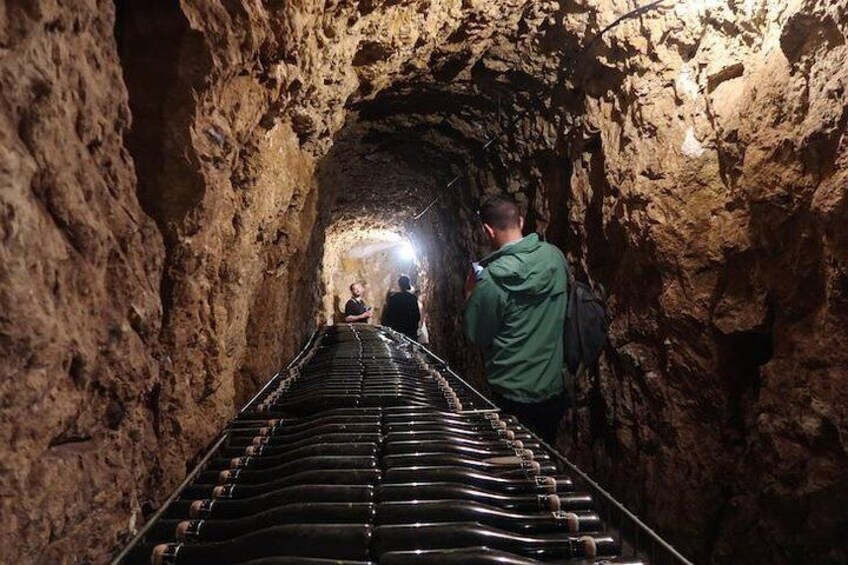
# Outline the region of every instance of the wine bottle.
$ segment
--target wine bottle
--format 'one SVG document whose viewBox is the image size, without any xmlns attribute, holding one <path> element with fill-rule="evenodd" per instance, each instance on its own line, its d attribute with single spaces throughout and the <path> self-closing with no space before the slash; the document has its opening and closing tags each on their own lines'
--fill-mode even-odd
<svg viewBox="0 0 848 565">
<path fill-rule="evenodd" d="M 433 435 L 438 438 L 443 437 L 450 437 L 472 441 L 499 441 L 509 435 L 516 436 L 510 429 L 491 429 L 487 430 L 460 428 L 453 428 L 449 426 L 429 426 L 408 427 L 404 429 L 397 429 L 397 426 L 387 425 L 383 429 L 384 433 L 393 440 L 400 441 L 431 439 Z"/>
<path fill-rule="evenodd" d="M 438 397 L 448 391 L 435 387 L 416 386 L 400 383 L 395 384 L 391 383 L 364 383 L 361 390 L 364 392 L 383 393 L 396 393 L 418 395 L 422 397 L 429 397 L 431 396 Z"/>
<path fill-rule="evenodd" d="M 261 469 L 245 469 L 241 468 L 224 470 L 219 472 L 211 471 L 200 473 L 198 481 L 208 478 L 207 473 L 212 473 L 211 482 L 217 479 L 218 484 L 236 483 L 250 485 L 267 484 L 287 475 L 305 471 L 356 469 L 377 469 L 379 464 L 378 458 L 373 456 L 314 456 L 297 459 L 277 466 Z"/>
<path fill-rule="evenodd" d="M 207 483 L 187 485 L 180 493 L 181 498 L 242 498 L 254 496 L 288 486 L 314 484 L 361 485 L 372 485 L 379 481 L 381 474 L 379 469 L 335 469 L 331 470 L 314 470 L 304 471 L 280 478 L 274 481 L 260 484 L 238 484 L 216 485 Z"/>
<path fill-rule="evenodd" d="M 331 376 L 329 374 L 322 379 L 317 379 L 312 375 L 304 373 L 294 378 L 287 379 L 281 382 L 271 390 L 266 391 L 268 396 L 284 393 L 292 388 L 315 386 L 319 380 L 323 380 L 328 383 L 347 382 L 361 382 L 363 375 L 353 372 L 349 372 L 345 370 L 341 370 L 336 374 Z"/>
<path fill-rule="evenodd" d="M 428 400 L 418 400 L 410 399 L 400 395 L 396 396 L 375 397 L 363 396 L 358 401 L 363 405 L 369 405 L 385 407 L 390 406 L 426 405 L 432 405 L 434 401 Z M 446 408 L 448 406 L 446 402 L 445 404 Z"/>
<path fill-rule="evenodd" d="M 266 433 L 262 433 L 258 434 L 273 437 L 288 438 L 292 439 L 313 437 L 320 434 L 329 433 L 343 433 L 341 432 L 353 433 L 374 432 L 381 431 L 381 425 L 378 420 L 377 422 L 346 422 L 328 423 L 317 425 L 313 427 L 294 431 L 282 427 L 272 428 L 267 428 Z"/>
<path fill-rule="evenodd" d="M 611 556 L 617 553 L 617 545 L 612 537 L 600 534 L 572 536 L 559 534 L 537 535 L 517 534 L 486 526 L 473 522 L 458 522 L 447 524 L 422 524 L 382 525 L 374 528 L 374 536 L 372 544 L 372 552 L 376 557 L 391 551 L 402 551 L 436 549 L 445 549 L 469 546 L 483 546 L 521 556 L 545 560 L 579 558 L 593 559 L 598 556 Z"/>
<path fill-rule="evenodd" d="M 270 468 L 307 457 L 316 456 L 377 456 L 379 451 L 377 443 L 372 442 L 366 443 L 361 442 L 357 443 L 335 443 L 327 444 L 323 443 L 311 444 L 295 449 L 276 454 L 249 456 L 243 456 L 232 458 L 214 458 L 207 465 L 207 469 L 227 469 L 232 468 L 261 469 Z"/>
<path fill-rule="evenodd" d="M 269 557 L 240 563 L 240 565 L 341 565 L 342 563 L 345 565 L 377 565 L 369 561 L 360 561 L 344 560 L 343 562 L 337 559 L 306 558 L 302 557 Z"/>
<path fill-rule="evenodd" d="M 552 495 L 542 494 L 508 494 L 460 483 L 442 482 L 418 482 L 414 483 L 380 484 L 377 495 L 380 502 L 395 501 L 424 500 L 471 500 L 508 510 L 525 511 L 550 511 L 554 512 L 592 509 L 594 502 L 590 494 L 571 492 L 573 493 Z"/>
<path fill-rule="evenodd" d="M 443 397 L 446 391 L 436 389 L 430 389 L 419 387 L 412 387 L 405 385 L 365 385 L 359 390 L 363 394 L 392 394 L 409 395 L 410 397 L 422 399 L 437 399 Z"/>
<path fill-rule="evenodd" d="M 325 503 L 307 502 L 298 504 L 281 506 L 258 514 L 236 520 L 198 520 L 182 522 L 177 528 L 177 535 L 180 540 L 214 541 L 231 539 L 240 535 L 271 526 L 293 524 L 369 524 L 375 519 L 376 505 L 369 503 Z"/>
<path fill-rule="evenodd" d="M 195 544 L 161 544 L 154 549 L 152 559 L 153 565 L 205 565 L 211 563 L 222 564 L 237 563 L 266 557 L 283 556 L 309 557 L 346 560 L 367 560 L 369 555 L 369 542 L 371 538 L 371 527 L 367 525 L 341 524 L 306 524 L 277 526 L 256 531 L 227 541 Z"/>
<path fill-rule="evenodd" d="M 525 433 L 517 434 L 511 430 L 471 430 L 464 428 L 452 428 L 448 426 L 441 426 L 425 425 L 409 427 L 400 427 L 395 424 L 388 424 L 383 429 L 387 438 L 394 440 L 427 439 L 441 438 L 447 436 L 466 438 L 480 440 L 498 440 L 503 439 L 527 441 L 535 441 L 532 435 Z"/>
<path fill-rule="evenodd" d="M 361 389 L 361 385 L 357 383 L 349 385 L 338 385 L 326 384 L 322 387 L 308 388 L 293 387 L 280 394 L 269 397 L 265 402 L 266 405 L 274 405 L 280 402 L 318 398 L 326 396 L 354 395 L 359 393 Z"/>
<path fill-rule="evenodd" d="M 227 441 L 226 446 L 221 452 L 221 456 L 234 454 L 232 450 L 237 449 L 240 456 L 247 447 L 263 446 L 263 453 L 271 453 L 287 451 L 310 445 L 319 444 L 372 442 L 379 443 L 383 440 L 379 431 L 374 432 L 354 433 L 345 432 L 333 433 L 322 433 L 318 435 L 294 440 L 288 438 L 261 436 L 254 438 L 233 438 Z"/>
<path fill-rule="evenodd" d="M 451 421 L 438 418 L 434 419 L 430 419 L 421 417 L 415 417 L 405 420 L 401 420 L 391 419 L 384 416 L 383 421 L 395 431 L 412 430 L 424 427 L 429 427 L 448 430 L 459 430 L 469 432 L 476 432 L 474 431 L 487 432 L 496 431 L 500 429 L 511 429 L 515 431 L 528 432 L 520 424 L 501 420 L 456 421 Z"/>
<path fill-rule="evenodd" d="M 411 501 L 385 502 L 380 503 L 376 522 L 381 525 L 394 524 L 464 522 L 474 522 L 516 533 L 541 534 L 564 532 L 568 533 L 585 532 L 596 532 L 602 525 L 597 513 L 584 511 L 535 512 L 514 512 L 478 502 L 463 500 L 415 500 Z"/>
<path fill-rule="evenodd" d="M 363 386 L 397 386 L 408 387 L 412 389 L 425 390 L 434 390 L 450 388 L 448 385 L 433 380 L 429 381 L 418 379 L 400 374 L 382 376 L 372 375 L 366 375 L 363 380 Z"/>
<path fill-rule="evenodd" d="M 311 421 L 305 422 L 289 423 L 282 420 L 267 420 L 262 422 L 263 425 L 249 426 L 244 425 L 232 428 L 227 432 L 232 437 L 245 436 L 252 437 L 259 435 L 274 435 L 279 432 L 298 433 L 307 430 L 312 430 L 319 426 L 331 424 L 380 424 L 380 415 L 344 416 L 337 415 L 314 419 Z"/>
<path fill-rule="evenodd" d="M 346 523 L 359 524 L 371 523 L 375 517 L 376 507 L 373 503 L 327 503 L 303 502 L 280 506 L 258 513 L 235 519 L 207 519 L 177 520 L 173 519 L 159 520 L 146 535 L 146 540 L 189 542 L 204 542 L 223 541 L 244 535 L 253 531 L 269 527 L 290 524 Z"/>
<path fill-rule="evenodd" d="M 444 395 L 438 392 L 416 391 L 405 389 L 373 388 L 364 388 L 358 392 L 363 396 L 378 397 L 384 396 L 389 398 L 400 397 L 423 402 L 435 402 L 443 400 Z"/>
<path fill-rule="evenodd" d="M 447 398 L 462 399 L 467 399 L 463 393 L 458 393 L 450 389 L 445 389 L 436 387 L 432 388 L 414 388 L 406 386 L 392 386 L 374 387 L 370 386 L 363 386 L 363 392 L 369 394 L 392 394 L 409 395 L 410 397 L 424 400 L 431 399 L 434 401 Z"/>
<path fill-rule="evenodd" d="M 361 400 L 355 396 L 349 395 L 323 395 L 286 401 L 282 401 L 266 407 L 262 409 L 262 413 L 270 416 L 281 415 L 288 415 L 292 413 L 312 413 L 318 410 L 324 410 L 329 408 L 348 407 L 355 407 L 361 405 Z"/>
<path fill-rule="evenodd" d="M 342 408 L 324 410 L 316 415 L 320 417 L 332 415 L 346 416 L 353 415 L 374 414 L 379 415 L 382 411 L 378 408 L 344 407 Z M 249 409 L 238 415 L 232 423 L 236 425 L 246 425 L 250 426 L 254 422 L 265 420 L 270 420 L 266 414 L 260 414 Z M 313 414 L 309 414 L 299 418 L 288 416 L 279 419 L 286 421 L 302 421 L 308 418 L 317 416 Z"/>
<path fill-rule="evenodd" d="M 388 483 L 433 482 L 458 482 L 467 484 L 471 486 L 478 486 L 507 494 L 528 494 L 539 493 L 556 494 L 562 488 L 567 491 L 572 489 L 572 481 L 566 478 L 562 487 L 558 486 L 558 477 L 544 476 L 538 476 L 531 479 L 511 479 L 501 477 L 480 471 L 460 467 L 438 466 L 426 467 L 417 467 L 390 468 L 385 471 L 384 481 Z"/>
<path fill-rule="evenodd" d="M 497 434 L 502 436 L 512 434 L 518 438 L 531 440 L 534 438 L 525 427 L 517 424 L 508 424 L 502 421 L 491 421 L 474 425 L 457 425 L 450 423 L 423 421 L 392 422 L 384 420 L 384 428 L 386 432 L 443 432 L 454 433 L 461 436 L 482 437 L 492 437 Z"/>
<path fill-rule="evenodd" d="M 228 439 L 227 445 L 232 446 L 245 446 L 261 443 L 269 443 L 277 445 L 290 444 L 306 440 L 312 443 L 319 442 L 315 438 L 329 434 L 379 434 L 382 432 L 381 427 L 377 424 L 351 424 L 347 425 L 337 424 L 322 426 L 313 430 L 289 434 L 281 433 L 273 435 L 259 435 L 252 438 L 248 437 L 233 437 Z M 267 438 L 259 441 L 255 438 Z"/>
<path fill-rule="evenodd" d="M 359 407 L 355 404 L 345 405 L 338 404 L 334 405 L 326 403 L 336 400 L 342 401 L 346 398 L 350 400 L 355 398 L 359 390 L 359 385 L 346 388 L 337 388 L 331 391 L 325 388 L 321 390 L 308 390 L 302 391 L 291 389 L 270 395 L 256 406 L 257 410 L 267 413 L 273 409 L 280 409 L 288 404 L 296 404 L 303 405 L 311 403 L 316 404 L 318 408 L 309 412 L 301 411 L 295 415 L 302 418 L 307 414 L 330 408 L 349 407 L 347 408 Z M 322 401 L 326 405 L 321 405 Z"/>
<path fill-rule="evenodd" d="M 500 476 L 513 476 L 517 477 L 543 475 L 554 475 L 558 472 L 555 466 L 548 463 L 542 464 L 538 461 L 528 460 L 518 456 L 483 459 L 473 459 L 452 454 L 438 453 L 416 453 L 412 454 L 390 455 L 383 457 L 382 461 L 384 468 L 419 466 L 450 466 L 476 469 Z"/>
<path fill-rule="evenodd" d="M 358 443 L 316 443 L 274 454 L 249 456 L 242 453 L 239 457 L 215 457 L 206 464 L 206 470 L 241 469 L 265 469 L 307 457 L 332 455 L 363 456 L 375 456 L 380 452 L 377 444 L 373 442 L 360 442 Z"/>
<path fill-rule="evenodd" d="M 380 556 L 380 565 L 539 565 L 549 564 L 553 562 L 518 556 L 513 554 L 484 547 L 465 547 L 461 548 L 391 552 L 385 553 Z M 596 565 L 646 565 L 639 559 L 618 557 L 596 561 Z M 291 565 L 287 563 L 268 563 L 251 562 L 251 565 Z M 584 559 L 578 563 L 587 563 Z"/>
<path fill-rule="evenodd" d="M 285 387 L 277 390 L 290 390 L 295 388 L 312 390 L 313 389 L 322 389 L 334 386 L 357 384 L 361 384 L 365 377 L 360 373 L 350 372 L 352 373 L 342 372 L 337 373 L 339 374 L 322 376 L 315 378 L 308 375 L 302 375 L 300 378 L 287 382 Z"/>
<path fill-rule="evenodd" d="M 314 392 L 319 393 L 325 390 L 345 389 L 359 386 L 386 387 L 406 387 L 416 390 L 438 390 L 452 387 L 435 381 L 424 381 L 399 374 L 391 375 L 371 375 L 367 374 L 363 376 L 349 375 L 336 378 L 311 381 L 299 379 L 287 386 L 278 388 L 274 393 L 284 395 L 293 391 Z"/>
<path fill-rule="evenodd" d="M 322 503 L 356 503 L 373 502 L 375 498 L 375 487 L 368 485 L 296 485 L 282 488 L 255 496 L 238 499 L 218 499 L 178 500 L 171 504 L 165 513 L 166 518 L 192 518 L 235 519 L 259 513 L 283 505 L 309 502 Z"/>
<path fill-rule="evenodd" d="M 494 550 L 488 547 L 464 547 L 459 548 L 424 550 L 400 551 L 392 551 L 384 553 L 379 556 L 381 565 L 543 565 L 547 562 L 537 560 L 532 558 L 522 557 L 506 552 Z M 253 565 L 260 565 L 258 562 Z"/>
<path fill-rule="evenodd" d="M 384 447 L 385 453 L 389 455 L 427 452 L 452 453 L 472 457 L 484 458 L 519 455 L 529 459 L 535 459 L 536 450 L 524 448 L 528 446 L 516 444 L 512 447 L 492 445 L 488 447 L 474 447 L 449 441 L 425 441 L 396 442 L 386 443 Z"/>
<path fill-rule="evenodd" d="M 518 439 L 510 439 L 506 437 L 486 438 L 473 438 L 459 435 L 448 432 L 424 432 L 413 436 L 409 435 L 399 436 L 395 434 L 385 434 L 385 443 L 390 444 L 396 444 L 409 447 L 410 449 L 420 446 L 437 446 L 442 443 L 464 446 L 480 449 L 506 449 L 515 448 L 519 449 L 526 448 L 536 449 L 540 454 L 544 454 L 544 449 L 536 440 L 526 441 Z"/>
<path fill-rule="evenodd" d="M 395 426 L 420 426 L 424 425 L 439 426 L 444 426 L 450 428 L 462 428 L 472 430 L 488 430 L 507 427 L 513 427 L 518 423 L 511 417 L 506 417 L 502 419 L 493 420 L 489 419 L 452 419 L 439 416 L 429 416 L 425 414 L 411 414 L 404 418 L 384 413 L 383 418 L 387 424 Z M 391 408 L 387 408 L 383 410 L 388 410 Z"/>
<path fill-rule="evenodd" d="M 460 425 L 472 425 L 489 422 L 503 421 L 509 423 L 513 423 L 517 422 L 514 416 L 495 413 L 459 414 L 452 412 L 441 411 L 432 409 L 432 407 L 423 407 L 421 408 L 388 408 L 383 410 L 383 415 L 387 422 L 396 423 L 400 423 L 411 420 L 422 421 L 437 421 L 445 423 Z"/>
<path fill-rule="evenodd" d="M 235 428 L 243 426 L 252 427 L 259 425 L 286 425 L 299 424 L 325 419 L 334 418 L 346 419 L 348 418 L 371 417 L 381 417 L 382 411 L 378 408 L 343 408 L 327 410 L 297 418 L 291 417 L 269 419 L 265 418 L 263 424 L 263 420 L 256 420 L 252 418 L 244 418 L 240 413 L 235 419 L 230 422 L 229 426 Z"/>
</svg>

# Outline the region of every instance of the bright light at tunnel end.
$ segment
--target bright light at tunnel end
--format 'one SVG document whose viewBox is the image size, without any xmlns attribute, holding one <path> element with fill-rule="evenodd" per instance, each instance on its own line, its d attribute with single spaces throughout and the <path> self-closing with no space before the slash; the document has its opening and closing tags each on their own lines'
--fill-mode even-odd
<svg viewBox="0 0 848 565">
<path fill-rule="evenodd" d="M 412 263 L 416 261 L 417 257 L 416 252 L 410 241 L 404 240 L 399 247 L 399 252 L 400 258 L 404 261 Z"/>
</svg>

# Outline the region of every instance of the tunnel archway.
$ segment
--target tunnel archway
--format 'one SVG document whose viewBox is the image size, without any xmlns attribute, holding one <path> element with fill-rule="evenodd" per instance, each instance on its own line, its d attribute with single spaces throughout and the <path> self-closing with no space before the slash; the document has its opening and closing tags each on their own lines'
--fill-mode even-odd
<svg viewBox="0 0 848 565">
<path fill-rule="evenodd" d="M 76 555 L 99 561 L 157 507 L 229 416 L 269 378 L 326 316 L 327 265 L 352 249 L 333 234 L 380 229 L 414 240 L 424 264 L 432 347 L 463 371 L 480 375 L 479 353 L 465 344 L 461 333 L 462 285 L 469 259 L 485 252 L 475 232 L 473 211 L 487 193 L 511 193 L 526 207 L 529 227 L 565 249 L 580 277 L 604 284 L 610 294 L 612 345 L 597 370 L 579 384 L 571 446 L 578 461 L 679 546 L 700 560 L 770 562 L 848 555 L 841 529 L 848 509 L 844 370 L 848 287 L 846 101 L 848 32 L 843 1 L 650 2 L 632 16 L 633 2 L 498 1 L 218 2 L 118 0 L 93 4 L 11 3 L 0 19 L 3 136 L 2 253 L 0 347 L 9 375 L 2 385 L 4 437 L 8 438 L 4 492 L 23 493 L 14 501 L 4 498 L 1 541 L 18 561 Z M 740 352 L 754 335 L 757 355 Z M 100 535 L 110 540 L 94 548 L 88 541 Z"/>
<path fill-rule="evenodd" d="M 363 284 L 365 291 L 364 300 L 373 313 L 373 323 L 384 324 L 385 305 L 391 292 L 397 292 L 397 279 L 403 275 L 409 276 L 414 292 L 424 299 L 427 291 L 426 257 L 418 257 L 412 244 L 407 238 L 393 231 L 364 228 L 357 230 L 344 230 L 337 235 L 331 226 L 326 240 L 322 267 L 324 290 L 322 315 L 326 324 L 345 323 L 345 303 L 350 298 L 349 287 L 355 283 Z M 366 216 L 362 220 L 366 226 L 369 220 Z"/>
<path fill-rule="evenodd" d="M 459 121 L 456 127 L 433 128 L 418 122 L 450 116 L 450 112 L 437 108 L 416 106 L 417 94 L 411 100 L 403 96 L 391 96 L 388 101 L 378 96 L 370 103 L 361 105 L 335 139 L 332 147 L 317 167 L 317 184 L 333 195 L 333 203 L 328 213 L 324 259 L 322 265 L 325 288 L 324 319 L 329 319 L 329 312 L 337 311 L 336 300 L 343 308 L 348 283 L 330 282 L 340 263 L 338 257 L 354 246 L 370 239 L 385 239 L 388 244 L 408 240 L 415 249 L 424 294 L 423 309 L 432 344 L 454 363 L 481 378 L 479 353 L 467 346 L 461 332 L 462 290 L 471 257 L 480 257 L 483 252 L 473 215 L 481 197 L 468 187 L 477 183 L 472 178 L 475 162 L 484 167 L 485 154 L 475 138 L 465 137 Z M 395 271 L 391 276 L 380 270 L 382 282 L 376 285 L 380 289 L 369 298 L 377 303 L 383 302 L 388 280 L 396 277 L 404 265 L 390 262 L 387 266 Z M 380 109 L 379 115 L 371 116 L 371 107 Z M 498 191 L 493 184 L 489 191 Z"/>
</svg>

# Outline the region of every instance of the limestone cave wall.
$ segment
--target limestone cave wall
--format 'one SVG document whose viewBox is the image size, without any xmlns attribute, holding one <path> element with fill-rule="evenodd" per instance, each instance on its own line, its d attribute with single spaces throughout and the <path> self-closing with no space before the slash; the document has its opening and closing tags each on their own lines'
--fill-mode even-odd
<svg viewBox="0 0 848 565">
<path fill-rule="evenodd" d="M 2 362 L 0 429 L 0 543 L 4 562 L 60 562 L 64 556 L 85 556 L 88 546 L 101 557 L 117 542 L 117 536 L 143 521 L 138 508 L 152 495 L 156 481 L 150 461 L 156 461 L 161 421 L 157 414 L 163 395 L 162 349 L 159 341 L 163 312 L 158 285 L 164 266 L 164 244 L 155 223 L 138 204 L 134 163 L 123 142 L 131 120 L 114 38 L 111 3 L 6 2 L 0 10 L 0 185 L 0 358 Z"/>
<path fill-rule="evenodd" d="M 585 401 L 575 433 L 574 455 L 623 493 L 634 483 L 643 486 L 624 495 L 663 531 L 695 557 L 720 562 L 837 562 L 845 559 L 846 447 L 845 317 L 848 247 L 839 227 L 846 222 L 848 82 L 848 11 L 844 2 L 709 2 L 696 11 L 682 3 L 649 19 L 631 21 L 595 47 L 575 86 L 586 92 L 583 124 L 569 150 L 573 168 L 569 198 L 572 240 L 566 243 L 586 273 L 610 292 L 615 347 L 605 358 L 599 373 L 579 385 Z"/>
</svg>

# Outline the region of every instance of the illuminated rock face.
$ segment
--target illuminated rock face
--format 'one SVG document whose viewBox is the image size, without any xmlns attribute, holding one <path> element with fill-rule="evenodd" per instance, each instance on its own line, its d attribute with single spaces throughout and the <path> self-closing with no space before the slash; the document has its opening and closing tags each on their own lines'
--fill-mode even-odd
<svg viewBox="0 0 848 565">
<path fill-rule="evenodd" d="M 837 531 L 846 516 L 845 382 L 848 242 L 839 228 L 848 213 L 846 123 L 848 112 L 846 2 L 802 2 L 781 13 L 784 2 L 751 2 L 733 11 L 714 2 L 707 16 L 696 15 L 683 2 L 637 34 L 624 29 L 594 52 L 596 62 L 611 68 L 587 73 L 582 139 L 568 148 L 574 164 L 570 186 L 569 215 L 585 270 L 611 292 L 617 353 L 606 357 L 599 379 L 580 383 L 589 406 L 581 412 L 575 455 L 623 492 L 629 482 L 641 485 L 643 493 L 626 495 L 675 542 L 690 534 L 694 543 L 677 542 L 695 556 L 722 562 L 802 562 L 813 558 L 845 560 L 846 540 Z M 650 61 L 643 53 L 652 44 Z"/>
<path fill-rule="evenodd" d="M 427 268 L 428 313 L 434 348 L 479 379 L 479 355 L 459 337 L 463 284 L 469 260 L 483 253 L 472 213 L 484 194 L 508 191 L 528 206 L 528 225 L 565 249 L 586 276 L 609 291 L 614 343 L 596 374 L 578 383 L 577 426 L 565 434 L 562 447 L 685 552 L 703 562 L 845 562 L 846 478 L 848 298 L 848 151 L 845 130 L 848 119 L 848 6 L 844 0 L 682 0 L 623 21 L 595 41 L 593 36 L 631 8 L 632 2 L 397 0 L 325 3 L 120 1 L 11 3 L 0 15 L 2 130 L 0 213 L 0 351 L 8 375 L 2 380 L 3 489 L 0 542 L 13 562 L 101 560 L 168 494 L 223 423 L 323 319 L 323 266 L 336 247 L 324 237 L 381 228 L 412 237 Z"/>
</svg>

